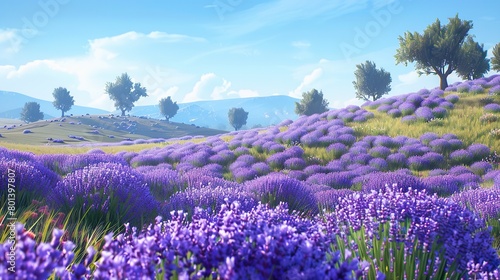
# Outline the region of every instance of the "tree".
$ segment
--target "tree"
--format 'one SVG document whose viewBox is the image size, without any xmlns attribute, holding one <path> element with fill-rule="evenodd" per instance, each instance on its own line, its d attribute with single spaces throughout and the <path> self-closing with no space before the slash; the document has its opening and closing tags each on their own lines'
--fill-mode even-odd
<svg viewBox="0 0 500 280">
<path fill-rule="evenodd" d="M 328 102 L 323 97 L 323 93 L 320 91 L 319 93 L 316 89 L 312 89 L 312 90 L 308 92 L 304 92 L 302 95 L 302 101 L 295 103 L 295 113 L 299 115 L 304 115 L 309 116 L 318 113 L 322 113 L 328 111 Z"/>
<path fill-rule="evenodd" d="M 492 52 L 493 54 L 493 56 L 491 60 L 492 69 L 500 72 L 500 43 L 499 43 L 495 45 Z"/>
<path fill-rule="evenodd" d="M 176 102 L 172 101 L 170 96 L 166 97 L 168 98 L 162 98 L 159 102 L 160 112 L 166 119 L 168 123 L 169 119 L 176 115 L 177 111 L 178 111 L 179 107 Z"/>
<path fill-rule="evenodd" d="M 474 41 L 472 37 L 468 36 L 461 49 L 460 52 L 459 58 L 457 62 L 457 72 L 458 76 L 464 79 L 468 80 L 477 79 L 484 76 L 484 74 L 490 70 L 489 58 L 486 58 L 487 54 L 487 50 L 484 50 L 484 46 Z"/>
<path fill-rule="evenodd" d="M 64 117 L 64 113 L 70 110 L 71 108 L 74 104 L 74 100 L 70 93 L 67 89 L 62 87 L 57 87 L 59 88 L 55 88 L 53 92 L 53 96 L 55 100 L 53 102 L 53 106 L 57 109 L 62 111 L 62 113 L 61 117 Z"/>
<path fill-rule="evenodd" d="M 369 101 L 371 97 L 374 101 L 380 98 L 391 90 L 390 84 L 392 81 L 391 75 L 382 68 L 378 70 L 375 63 L 367 60 L 364 64 L 360 64 L 356 65 L 357 68 L 355 72 L 356 81 L 353 81 L 353 84 L 356 91 L 356 98 Z"/>
<path fill-rule="evenodd" d="M 243 125 L 246 125 L 247 120 L 248 116 L 248 112 L 244 111 L 244 109 L 242 108 L 231 108 L 228 113 L 228 115 L 229 121 L 231 125 L 235 130 L 236 131 L 240 129 Z"/>
<path fill-rule="evenodd" d="M 141 97 L 147 97 L 146 88 L 142 87 L 140 83 L 133 83 L 127 73 L 123 73 L 121 76 L 117 76 L 115 83 L 110 82 L 106 83 L 105 90 L 106 92 L 115 103 L 115 108 L 121 111 L 121 115 L 124 116 L 126 112 L 130 111 L 134 107 L 134 103 Z"/>
<path fill-rule="evenodd" d="M 462 48 L 470 30 L 473 26 L 471 21 L 460 20 L 457 14 L 454 18 L 450 18 L 448 25 L 442 25 L 438 19 L 424 30 L 423 34 L 406 32 L 404 37 L 399 37 L 400 46 L 395 56 L 396 60 L 396 64 L 402 63 L 406 66 L 408 62 L 412 63 L 416 63 L 415 67 L 419 75 L 426 74 L 426 75 L 433 74 L 438 75 L 440 79 L 440 88 L 444 90 L 448 86 L 447 77 L 457 69 Z"/>
<path fill-rule="evenodd" d="M 44 119 L 44 114 L 40 110 L 40 104 L 36 102 L 26 102 L 21 112 L 21 120 L 25 121 L 26 122 L 33 122 Z"/>
</svg>

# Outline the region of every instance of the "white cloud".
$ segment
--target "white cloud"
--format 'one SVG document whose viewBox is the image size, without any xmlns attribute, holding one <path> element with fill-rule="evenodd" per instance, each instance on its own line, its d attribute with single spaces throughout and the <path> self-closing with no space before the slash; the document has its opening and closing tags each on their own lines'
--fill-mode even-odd
<svg viewBox="0 0 500 280">
<path fill-rule="evenodd" d="M 296 48 L 301 49 L 305 49 L 310 47 L 312 45 L 309 42 L 305 41 L 293 41 L 291 45 Z"/>
<path fill-rule="evenodd" d="M 129 32 L 116 36 L 90 40 L 88 53 L 80 56 L 54 59 L 34 60 L 18 66 L 8 65 L 0 65 L 0 82 L 3 90 L 20 92 L 39 99 L 50 100 L 53 89 L 60 86 L 68 88 L 75 98 L 75 105 L 90 106 L 107 110 L 114 110 L 113 103 L 105 93 L 104 89 L 106 82 L 114 81 L 115 77 L 126 71 L 134 82 L 139 82 L 147 88 L 149 97 L 142 98 L 136 103 L 142 105 L 156 104 L 160 98 L 172 95 L 173 98 L 179 98 L 179 89 L 181 84 L 191 81 L 192 76 L 164 66 L 151 67 L 159 62 L 156 56 L 150 56 L 150 50 L 163 48 L 157 44 L 174 43 L 184 41 L 200 42 L 204 39 L 189 36 L 159 32 L 152 32 L 148 34 L 133 32 Z M 136 51 L 140 46 L 140 52 Z"/>
<path fill-rule="evenodd" d="M 224 19 L 225 24 L 221 24 L 215 28 L 225 35 L 241 35 L 253 32 L 263 28 L 278 25 L 284 25 L 299 20 L 304 20 L 312 18 L 316 18 L 322 15 L 330 17 L 336 17 L 366 7 L 365 1 L 352 1 L 334 0 L 330 1 L 314 0 L 309 1 L 295 0 L 278 0 L 258 4 L 246 10 L 238 10 L 233 8 L 231 11 L 226 11 L 227 15 Z"/>
<path fill-rule="evenodd" d="M 202 75 L 196 83 L 193 88 L 184 98 L 183 102 L 190 102 L 204 100 L 217 99 L 221 99 L 223 93 L 230 87 L 231 83 L 224 79 L 218 77 L 213 73 L 207 73 Z"/>
<path fill-rule="evenodd" d="M 227 96 L 229 97 L 236 98 L 243 98 L 258 97 L 260 96 L 259 92 L 254 90 L 246 89 L 241 89 L 243 90 L 234 91 L 230 91 Z"/>
<path fill-rule="evenodd" d="M 0 29 L 0 58 L 3 57 L 8 57 L 14 54 L 18 53 L 22 46 L 23 39 L 20 35 L 18 30 L 12 29 Z"/>
<path fill-rule="evenodd" d="M 289 93 L 289 96 L 296 98 L 301 98 L 303 92 L 305 91 L 309 91 L 310 89 L 310 85 L 322 76 L 323 70 L 322 68 L 317 68 L 312 71 L 312 72 L 305 76 L 299 86 Z"/>
<path fill-rule="evenodd" d="M 239 98 L 256 97 L 261 95 L 257 91 L 249 89 L 231 89 L 232 83 L 223 78 L 219 77 L 213 73 L 207 73 L 202 75 L 198 81 L 195 84 L 192 90 L 183 98 L 183 103 L 190 102 L 205 100 L 217 100 L 231 98 Z"/>
<path fill-rule="evenodd" d="M 418 82 L 419 76 L 417 72 L 418 71 L 412 71 L 407 73 L 399 75 L 398 76 L 398 81 L 402 83 L 403 84 L 414 84 Z"/>
</svg>

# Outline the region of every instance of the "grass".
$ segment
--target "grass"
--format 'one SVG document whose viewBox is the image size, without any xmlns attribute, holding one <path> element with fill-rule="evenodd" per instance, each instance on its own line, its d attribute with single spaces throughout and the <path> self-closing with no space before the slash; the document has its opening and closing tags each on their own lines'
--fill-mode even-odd
<svg viewBox="0 0 500 280">
<path fill-rule="evenodd" d="M 393 137 L 401 135 L 409 137 L 418 138 L 424 133 L 429 132 L 433 132 L 442 135 L 448 133 L 452 133 L 456 135 L 467 145 L 475 143 L 481 143 L 489 146 L 492 151 L 500 151 L 500 141 L 490 135 L 490 131 L 495 128 L 500 128 L 500 123 L 496 122 L 480 122 L 481 116 L 485 114 L 481 103 L 481 99 L 489 95 L 485 94 L 479 94 L 475 95 L 465 94 L 460 94 L 460 100 L 455 104 L 455 108 L 449 111 L 449 115 L 441 119 L 432 121 L 427 123 L 422 121 L 408 124 L 400 121 L 401 118 L 393 118 L 386 114 L 367 107 L 365 109 L 374 113 L 375 117 L 368 120 L 362 124 L 352 123 L 348 124 L 355 130 L 356 136 L 360 137 L 370 135 L 387 135 Z M 493 96 L 495 102 L 500 103 L 500 96 Z"/>
<path fill-rule="evenodd" d="M 72 117 L 66 117 L 64 122 L 53 120 L 61 120 L 53 118 L 52 122 L 45 120 L 27 124 L 18 125 L 14 128 L 9 130 L 5 129 L 0 130 L 3 137 L 0 140 L 0 145 L 10 148 L 17 148 L 26 149 L 30 147 L 21 145 L 36 145 L 64 146 L 64 144 L 53 143 L 46 138 L 61 139 L 67 144 L 116 143 L 128 139 L 134 140 L 139 139 L 162 138 L 179 138 L 185 136 L 196 136 L 200 135 L 207 136 L 226 133 L 226 131 L 204 128 L 186 124 L 169 122 L 162 120 L 138 118 L 139 117 L 129 117 L 125 118 L 93 115 L 88 116 Z M 74 139 L 68 137 L 68 135 L 82 136 L 86 139 L 82 141 Z M 130 129 L 116 126 L 123 122 L 125 126 L 135 125 Z M 33 133 L 27 134 L 22 134 L 25 129 L 30 129 Z M 98 135 L 90 132 L 94 130 L 98 130 Z M 113 138 L 109 137 L 112 134 Z"/>
</svg>

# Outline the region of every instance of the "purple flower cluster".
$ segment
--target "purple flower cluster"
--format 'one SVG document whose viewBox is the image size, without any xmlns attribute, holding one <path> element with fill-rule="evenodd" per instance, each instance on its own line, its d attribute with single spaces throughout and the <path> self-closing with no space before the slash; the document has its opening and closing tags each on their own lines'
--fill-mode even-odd
<svg viewBox="0 0 500 280">
<path fill-rule="evenodd" d="M 125 278 L 170 278 L 176 275 L 180 278 L 188 278 L 198 279 L 210 277 L 216 279 L 266 279 L 289 278 L 314 279 L 352 279 L 363 275 L 358 261 L 341 261 L 337 252 L 331 250 L 330 244 L 334 242 L 334 236 L 325 233 L 320 226 L 310 221 L 290 214 L 287 208 L 280 203 L 274 210 L 261 205 L 248 212 L 242 211 L 240 203 L 222 204 L 221 209 L 215 216 L 207 215 L 206 211 L 196 210 L 190 222 L 186 222 L 186 213 L 172 211 L 172 218 L 166 221 L 157 218 L 156 222 L 141 232 L 127 227 L 126 232 L 115 238 L 108 234 L 100 258 L 96 263 L 96 268 L 92 276 L 100 279 L 119 276 Z"/>
<path fill-rule="evenodd" d="M 340 198 L 335 211 L 325 215 L 325 219 L 332 224 L 330 230 L 344 237 L 346 245 L 349 233 L 342 230 L 342 225 L 353 227 L 357 231 L 363 227 L 368 240 L 384 234 L 379 231 L 379 226 L 384 223 L 389 223 L 390 227 L 389 238 L 404 245 L 406 249 L 413 248 L 413 242 L 417 239 L 419 247 L 429 251 L 434 241 L 440 245 L 443 252 L 443 257 L 449 267 L 454 263 L 458 271 L 468 271 L 468 261 L 476 263 L 488 263 L 482 269 L 489 271 L 496 269 L 500 263 L 499 256 L 491 245 L 492 240 L 489 229 L 482 220 L 469 210 L 465 210 L 458 204 L 445 199 L 427 195 L 425 191 L 409 190 L 404 193 L 388 187 L 385 191 L 373 191 L 369 193 L 360 193 Z M 366 250 L 371 251 L 378 250 L 368 244 Z M 430 276 L 433 272 L 433 268 L 427 268 Z M 410 249 L 407 254 L 413 254 Z"/>
<path fill-rule="evenodd" d="M 116 163 L 100 163 L 91 165 L 74 171 L 65 176 L 62 180 L 58 182 L 53 191 L 54 193 L 49 199 L 51 204 L 57 208 L 61 207 L 64 209 L 80 209 L 84 211 L 88 209 L 94 213 L 107 214 L 121 221 L 127 221 L 135 223 L 139 222 L 143 217 L 157 213 L 158 204 L 152 195 L 147 184 L 145 182 L 143 175 L 127 166 Z"/>
<path fill-rule="evenodd" d="M 448 110 L 453 109 L 454 105 L 452 104 L 458 102 L 458 96 L 444 97 L 444 92 L 438 89 L 434 89 L 431 91 L 424 89 L 418 92 L 394 97 L 384 98 L 374 101 L 367 102 L 363 105 L 381 112 L 385 112 L 390 116 L 395 118 L 402 117 L 401 122 L 410 123 L 418 120 L 427 121 L 437 118 L 443 118 L 448 114 Z"/>
</svg>

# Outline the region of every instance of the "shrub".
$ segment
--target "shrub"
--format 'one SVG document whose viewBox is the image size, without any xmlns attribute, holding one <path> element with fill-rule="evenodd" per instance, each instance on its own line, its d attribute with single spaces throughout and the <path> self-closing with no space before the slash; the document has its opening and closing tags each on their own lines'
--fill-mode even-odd
<svg viewBox="0 0 500 280">
<path fill-rule="evenodd" d="M 414 190 L 421 190 L 425 189 L 425 184 L 423 184 L 419 178 L 412 175 L 406 174 L 400 171 L 395 171 L 393 172 L 376 172 L 363 176 L 361 180 L 362 187 L 362 191 L 366 192 L 377 191 L 377 192 L 382 191 L 382 192 L 386 191 L 386 187 L 396 190 L 401 190 L 404 192 L 408 191 L 410 188 Z"/>
<path fill-rule="evenodd" d="M 399 106 L 399 110 L 400 110 L 402 115 L 405 116 L 413 114 L 415 112 L 416 108 L 414 104 L 409 102 L 404 102 Z"/>
<path fill-rule="evenodd" d="M 326 148 L 326 151 L 332 154 L 336 159 L 338 158 L 347 152 L 348 150 L 347 146 L 341 143 L 333 143 Z"/>
<path fill-rule="evenodd" d="M 470 164 L 473 160 L 473 154 L 467 150 L 461 149 L 455 151 L 450 154 L 450 159 L 452 162 L 452 163 L 460 165 L 461 164 L 466 165 Z"/>
<path fill-rule="evenodd" d="M 382 146 L 377 146 L 371 149 L 370 148 L 369 154 L 374 157 L 380 158 L 384 158 L 384 159 L 391 154 L 391 150 L 389 148 Z"/>
<path fill-rule="evenodd" d="M 402 115 L 401 111 L 398 109 L 392 109 L 387 112 L 389 116 L 393 117 L 394 118 L 401 117 Z"/>
<path fill-rule="evenodd" d="M 143 175 L 127 166 L 115 163 L 98 163 L 76 170 L 69 174 L 62 180 L 58 182 L 54 190 L 55 194 L 52 198 L 53 204 L 62 206 L 64 210 L 79 209 L 84 213 L 89 210 L 86 216 L 92 217 L 97 221 L 101 220 L 104 216 L 109 221 L 118 223 L 129 222 L 136 224 L 140 222 L 144 217 L 156 214 L 158 210 L 158 205 L 151 193 Z"/>
<path fill-rule="evenodd" d="M 306 163 L 302 158 L 293 157 L 288 159 L 284 162 L 284 166 L 286 169 L 295 170 L 301 170 L 305 168 L 307 164 Z"/>
<path fill-rule="evenodd" d="M 429 121 L 434 118 L 434 116 L 431 109 L 428 107 L 419 107 L 415 112 L 415 117 L 416 115 L 417 119 L 425 121 Z"/>
<path fill-rule="evenodd" d="M 485 105 L 483 109 L 485 110 L 483 111 L 489 112 L 496 113 L 500 112 L 500 105 L 496 103 L 492 103 Z"/>
<path fill-rule="evenodd" d="M 490 123 L 498 121 L 499 118 L 498 115 L 496 115 L 492 113 L 485 113 L 487 114 L 483 114 L 480 118 L 480 122 L 483 122 Z"/>
<path fill-rule="evenodd" d="M 390 170 L 394 170 L 407 167 L 407 159 L 405 155 L 401 153 L 397 152 L 399 153 L 394 153 L 390 155 L 386 158 L 386 161 Z"/>
<path fill-rule="evenodd" d="M 483 144 L 472 144 L 466 149 L 471 153 L 472 157 L 472 161 L 479 161 L 483 159 L 484 159 L 490 155 L 490 148 L 487 146 Z"/>
<path fill-rule="evenodd" d="M 305 183 L 282 174 L 276 173 L 272 173 L 246 182 L 244 188 L 258 200 L 272 207 L 279 206 L 280 202 L 284 202 L 288 204 L 290 211 L 294 210 L 307 213 L 317 213 L 318 210 L 314 194 L 310 191 Z"/>
<path fill-rule="evenodd" d="M 432 109 L 432 112 L 435 118 L 444 118 L 447 114 L 447 110 L 445 108 L 441 107 L 437 107 Z"/>
</svg>

